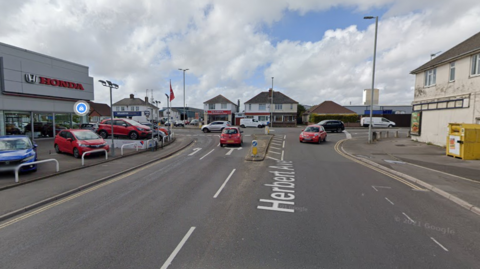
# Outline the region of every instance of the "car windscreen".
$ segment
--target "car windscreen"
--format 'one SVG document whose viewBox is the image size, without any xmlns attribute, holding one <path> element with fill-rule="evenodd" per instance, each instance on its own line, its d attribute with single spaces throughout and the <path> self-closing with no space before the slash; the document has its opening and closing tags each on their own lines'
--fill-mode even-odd
<svg viewBox="0 0 480 269">
<path fill-rule="evenodd" d="M 131 125 L 136 126 L 143 125 L 133 120 L 125 119 L 123 120 Z"/>
<path fill-rule="evenodd" d="M 323 125 L 327 123 L 328 121 L 329 120 L 326 120 L 322 121 L 317 124 L 322 125 Z"/>
<path fill-rule="evenodd" d="M 224 129 L 223 132 L 225 134 L 236 134 L 238 133 L 237 129 Z"/>
<path fill-rule="evenodd" d="M 308 127 L 303 131 L 308 132 L 318 132 L 320 131 L 318 127 Z"/>
<path fill-rule="evenodd" d="M 1 139 L 0 142 L 0 151 L 19 150 L 24 150 L 28 149 L 32 147 L 30 140 L 27 138 L 9 138 L 5 139 Z"/>
<path fill-rule="evenodd" d="M 73 132 L 74 136 L 79 140 L 93 140 L 100 139 L 101 137 L 95 133 L 90 131 L 84 131 L 82 132 Z"/>
</svg>

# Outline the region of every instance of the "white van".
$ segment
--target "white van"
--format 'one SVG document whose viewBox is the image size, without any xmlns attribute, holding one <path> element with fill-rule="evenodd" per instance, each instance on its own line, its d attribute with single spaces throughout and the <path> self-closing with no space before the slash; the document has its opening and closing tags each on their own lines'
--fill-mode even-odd
<svg viewBox="0 0 480 269">
<path fill-rule="evenodd" d="M 265 127 L 265 123 L 263 122 L 261 122 L 255 119 L 249 118 L 243 118 L 245 119 L 240 119 L 240 127 L 244 128 L 251 127 L 255 127 L 260 128 Z"/>
<path fill-rule="evenodd" d="M 382 117 L 372 117 L 372 122 L 373 120 L 372 127 L 395 127 L 395 122 L 394 122 Z M 361 120 L 361 126 L 366 127 L 368 127 L 370 123 L 370 117 L 363 117 Z"/>
</svg>

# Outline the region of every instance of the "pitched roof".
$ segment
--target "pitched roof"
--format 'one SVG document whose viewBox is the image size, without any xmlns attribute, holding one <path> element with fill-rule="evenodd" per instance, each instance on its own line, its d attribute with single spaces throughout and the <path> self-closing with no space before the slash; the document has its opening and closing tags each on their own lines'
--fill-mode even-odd
<svg viewBox="0 0 480 269">
<path fill-rule="evenodd" d="M 356 114 L 355 112 L 340 105 L 332 101 L 324 101 L 324 102 L 318 105 L 311 108 L 308 113 L 325 114 Z"/>
<path fill-rule="evenodd" d="M 92 113 L 95 111 L 101 116 L 110 116 L 111 114 L 111 107 L 106 104 L 101 103 L 97 103 L 90 101 L 88 101 L 88 102 L 90 106 L 90 113 Z"/>
<path fill-rule="evenodd" d="M 150 103 L 147 103 L 143 100 L 139 98 L 125 98 L 119 101 L 118 101 L 111 106 L 147 106 L 149 107 L 158 109 L 158 107 Z"/>
<path fill-rule="evenodd" d="M 209 100 L 204 102 L 204 104 L 209 104 L 226 103 L 231 103 L 235 105 L 237 105 L 222 95 L 221 94 Z"/>
<path fill-rule="evenodd" d="M 409 73 L 412 74 L 417 74 L 427 70 L 446 63 L 451 62 L 457 59 L 465 57 L 480 51 L 480 32 L 457 45 L 440 55 L 421 66 L 414 70 Z"/>
<path fill-rule="evenodd" d="M 278 91 L 273 91 L 273 103 L 276 104 L 298 104 L 298 102 L 290 98 L 284 94 Z M 254 97 L 247 101 L 245 104 L 252 103 L 270 103 L 271 101 L 269 91 L 265 91 L 258 94 Z"/>
</svg>

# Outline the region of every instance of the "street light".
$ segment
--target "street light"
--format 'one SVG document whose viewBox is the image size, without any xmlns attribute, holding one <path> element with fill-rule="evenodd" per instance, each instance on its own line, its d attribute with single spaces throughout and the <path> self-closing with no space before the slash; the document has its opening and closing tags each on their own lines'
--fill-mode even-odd
<svg viewBox="0 0 480 269">
<path fill-rule="evenodd" d="M 152 102 L 156 104 L 155 105 L 157 106 L 158 109 L 158 105 L 161 104 L 161 101 L 156 100 Z M 159 114 L 157 110 L 156 113 L 157 111 L 156 116 L 158 122 L 158 114 Z"/>
<path fill-rule="evenodd" d="M 165 94 L 167 98 L 167 113 L 166 111 L 167 117 L 167 122 L 169 123 L 168 128 L 168 132 L 170 135 L 170 127 L 171 123 L 170 118 L 170 113 L 169 102 L 169 98 L 170 98 L 168 94 Z"/>
<path fill-rule="evenodd" d="M 100 83 L 102 83 L 102 86 L 109 87 L 110 89 L 110 98 L 111 116 L 111 155 L 112 157 L 115 156 L 114 137 L 113 122 L 114 118 L 113 114 L 112 97 L 112 88 L 118 89 L 120 87 L 116 84 L 115 84 L 108 80 L 104 81 L 103 80 L 99 80 Z"/>
<path fill-rule="evenodd" d="M 271 106 L 270 113 L 271 111 L 270 120 L 270 124 L 271 126 L 269 127 L 273 128 L 273 85 L 274 77 L 272 77 L 272 93 L 271 100 L 271 104 L 270 108 Z"/>
<path fill-rule="evenodd" d="M 363 18 L 366 19 L 371 19 L 375 18 L 375 30 L 374 51 L 373 60 L 372 81 L 371 97 L 370 112 L 370 122 L 369 127 L 368 142 L 372 144 L 372 126 L 373 118 L 372 120 L 373 114 L 373 109 L 374 89 L 375 73 L 376 53 L 377 40 L 378 20 L 378 16 L 367 16 Z"/>
<path fill-rule="evenodd" d="M 179 68 L 180 71 L 183 71 L 183 82 L 184 94 L 183 93 L 184 100 L 184 112 L 183 110 L 184 116 L 184 121 L 185 119 L 185 115 L 186 117 L 185 113 L 186 109 L 185 100 L 185 71 L 187 71 L 190 69 L 183 69 Z"/>
</svg>

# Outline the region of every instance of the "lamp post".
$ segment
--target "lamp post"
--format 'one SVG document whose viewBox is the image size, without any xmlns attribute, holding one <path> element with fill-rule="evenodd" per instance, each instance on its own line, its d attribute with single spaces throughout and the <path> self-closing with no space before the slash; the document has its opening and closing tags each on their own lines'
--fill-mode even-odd
<svg viewBox="0 0 480 269">
<path fill-rule="evenodd" d="M 184 116 L 184 121 L 185 119 L 185 115 L 186 117 L 185 112 L 186 108 L 185 101 L 185 72 L 189 70 L 190 69 L 183 69 L 179 68 L 180 71 L 183 71 L 183 81 L 184 95 L 183 93 L 184 101 L 184 108 L 183 112 Z"/>
<path fill-rule="evenodd" d="M 270 109 L 271 107 L 270 112 L 271 112 L 270 119 L 270 127 L 273 128 L 273 87 L 274 77 L 272 77 L 272 89 L 271 104 Z"/>
<path fill-rule="evenodd" d="M 375 18 L 375 31 L 374 50 L 373 61 L 372 80 L 371 98 L 370 111 L 370 122 L 369 127 L 368 142 L 372 144 L 372 125 L 373 109 L 374 89 L 375 73 L 376 53 L 377 40 L 378 20 L 378 16 L 367 16 L 363 18 L 366 19 L 371 19 Z"/>
<path fill-rule="evenodd" d="M 156 105 L 158 109 L 158 105 L 161 104 L 161 101 L 156 100 L 152 102 L 155 103 L 155 107 Z M 158 111 L 157 109 L 156 113 L 157 111 L 156 116 L 157 122 L 158 120 L 158 113 L 159 115 Z"/>
<path fill-rule="evenodd" d="M 110 98 L 111 116 L 111 156 L 115 156 L 114 138 L 113 123 L 114 118 L 113 114 L 112 97 L 112 88 L 118 89 L 120 87 L 116 84 L 115 84 L 108 80 L 102 81 L 104 80 L 99 80 L 100 83 L 102 83 L 102 86 L 109 87 L 110 89 Z"/>
<path fill-rule="evenodd" d="M 167 122 L 169 123 L 168 128 L 168 132 L 170 135 L 170 127 L 171 123 L 170 119 L 170 115 L 169 100 L 169 95 L 167 94 L 165 94 L 167 98 Z"/>
</svg>

